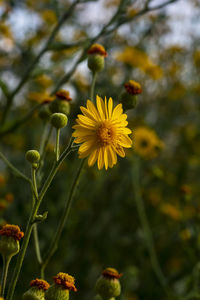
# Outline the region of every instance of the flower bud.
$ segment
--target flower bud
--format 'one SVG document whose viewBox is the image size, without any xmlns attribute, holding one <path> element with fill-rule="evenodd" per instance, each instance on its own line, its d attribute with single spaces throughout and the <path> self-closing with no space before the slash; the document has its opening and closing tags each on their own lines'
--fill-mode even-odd
<svg viewBox="0 0 200 300">
<path fill-rule="evenodd" d="M 119 296 L 121 291 L 121 288 L 120 284 L 119 279 L 122 275 L 123 274 L 119 274 L 117 270 L 113 268 L 106 268 L 102 273 L 102 274 L 98 280 L 97 280 L 95 289 L 98 295 L 99 294 L 102 298 L 103 299 L 108 299 Z"/>
<path fill-rule="evenodd" d="M 26 152 L 26 156 L 25 156 L 27 161 L 31 163 L 32 164 L 38 163 L 40 159 L 40 155 L 38 151 L 36 150 L 30 150 Z"/>
<path fill-rule="evenodd" d="M 19 226 L 15 225 L 5 224 L 0 231 L 0 237 L 1 235 L 0 242 L 0 253 L 5 257 L 10 257 L 10 258 L 18 253 L 20 248 L 19 241 L 24 235 L 24 233 L 20 231 L 20 230 Z"/>
<path fill-rule="evenodd" d="M 69 300 L 69 292 L 70 290 L 74 291 L 78 291 L 77 290 L 74 284 L 75 279 L 71 276 L 65 273 L 60 272 L 55 276 L 53 277 L 54 281 L 54 284 L 51 286 L 50 287 L 45 294 L 45 300 Z"/>
<path fill-rule="evenodd" d="M 120 103 L 121 102 L 123 106 L 123 110 L 126 111 L 130 109 L 132 109 L 136 107 L 137 101 L 137 95 L 142 93 L 141 85 L 135 81 L 133 80 L 129 80 L 129 82 L 125 83 L 126 84 L 124 86 L 126 90 L 123 94 L 122 92 Z"/>
<path fill-rule="evenodd" d="M 49 286 L 48 282 L 44 280 L 40 279 L 34 279 L 36 280 L 32 280 L 30 283 L 31 288 L 24 293 L 22 299 L 25 300 L 44 300 L 44 295 L 46 290 L 48 290 Z"/>
<path fill-rule="evenodd" d="M 104 69 L 104 59 L 107 55 L 107 53 L 102 45 L 98 44 L 94 44 L 89 48 L 88 53 L 88 68 L 94 73 L 99 72 Z"/>
<path fill-rule="evenodd" d="M 49 107 L 51 112 L 54 113 L 62 113 L 66 115 L 69 115 L 70 111 L 70 103 L 68 102 L 72 101 L 72 97 L 71 99 L 69 92 L 64 90 L 58 90 L 60 91 L 56 92 L 56 99 L 50 103 Z"/>
<path fill-rule="evenodd" d="M 48 106 L 46 104 L 44 107 L 43 105 L 39 112 L 39 115 L 40 119 L 46 122 L 48 122 L 51 116 L 51 113 Z"/>
<path fill-rule="evenodd" d="M 51 117 L 51 123 L 55 128 L 59 129 L 65 127 L 67 125 L 68 119 L 66 115 L 62 113 L 54 113 Z"/>
</svg>

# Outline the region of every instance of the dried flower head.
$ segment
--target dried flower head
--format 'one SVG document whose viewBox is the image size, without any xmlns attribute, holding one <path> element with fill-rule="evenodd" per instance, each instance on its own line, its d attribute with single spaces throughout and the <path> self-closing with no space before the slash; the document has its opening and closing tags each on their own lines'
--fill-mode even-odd
<svg viewBox="0 0 200 300">
<path fill-rule="evenodd" d="M 60 100 L 71 101 L 72 101 L 72 97 L 71 99 L 69 91 L 67 91 L 63 89 L 62 89 L 56 92 L 57 99 L 58 97 Z"/>
<path fill-rule="evenodd" d="M 102 56 L 107 57 L 108 55 L 105 49 L 102 45 L 98 44 L 93 44 L 90 48 L 89 47 L 88 54 L 96 54 Z"/>
<path fill-rule="evenodd" d="M 74 277 L 66 273 L 60 272 L 55 276 L 54 275 L 53 279 L 55 283 L 56 284 L 62 286 L 63 289 L 66 289 L 71 290 L 76 292 L 77 290 L 74 283 L 75 281 Z"/>
<path fill-rule="evenodd" d="M 142 90 L 141 85 L 137 82 L 133 80 L 129 80 L 124 86 L 127 92 L 128 93 L 132 95 L 137 95 L 142 93 Z"/>
<path fill-rule="evenodd" d="M 8 224 L 4 225 L 0 231 L 0 235 L 2 236 L 13 237 L 14 239 L 19 241 L 24 235 L 25 234 L 21 231 L 20 230 L 19 226 L 15 225 Z"/>
<path fill-rule="evenodd" d="M 122 275 L 122 273 L 118 273 L 118 271 L 114 268 L 106 268 L 102 273 L 103 277 L 109 278 L 113 279 L 111 278 L 115 278 L 119 279 Z"/>
<path fill-rule="evenodd" d="M 38 287 L 36 288 L 41 289 L 45 291 L 50 287 L 50 286 L 48 282 L 44 280 L 36 278 L 36 279 L 31 281 L 30 284 L 31 287 Z"/>
</svg>

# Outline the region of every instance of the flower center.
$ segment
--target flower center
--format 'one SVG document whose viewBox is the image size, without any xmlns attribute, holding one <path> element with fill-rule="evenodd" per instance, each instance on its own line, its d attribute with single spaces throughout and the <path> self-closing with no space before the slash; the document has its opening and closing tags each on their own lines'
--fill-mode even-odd
<svg viewBox="0 0 200 300">
<path fill-rule="evenodd" d="M 100 143 L 105 146 L 105 145 L 109 145 L 112 144 L 115 137 L 116 133 L 115 129 L 111 123 L 107 121 L 105 121 L 98 127 L 97 132 L 97 136 L 99 140 Z"/>
</svg>

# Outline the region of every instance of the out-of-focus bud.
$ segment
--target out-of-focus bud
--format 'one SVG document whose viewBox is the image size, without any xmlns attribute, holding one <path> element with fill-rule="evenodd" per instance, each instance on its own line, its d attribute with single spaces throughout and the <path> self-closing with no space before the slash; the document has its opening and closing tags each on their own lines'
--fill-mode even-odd
<svg viewBox="0 0 200 300">
<path fill-rule="evenodd" d="M 106 299 L 108 299 L 119 296 L 121 292 L 121 288 L 120 284 L 119 279 L 122 275 L 123 274 L 119 274 L 117 270 L 113 268 L 106 268 L 102 273 L 102 274 L 97 281 L 95 289 L 98 295 L 99 294 L 102 298 L 103 300 Z"/>
<path fill-rule="evenodd" d="M 94 73 L 102 71 L 104 68 L 104 59 L 107 55 L 107 53 L 105 49 L 102 45 L 98 44 L 94 44 L 89 48 L 88 53 L 88 68 Z"/>
<path fill-rule="evenodd" d="M 142 93 L 142 89 L 140 84 L 133 80 L 129 80 L 124 86 L 125 88 L 125 92 L 122 93 L 120 101 L 121 102 L 123 106 L 123 110 L 126 111 L 130 109 L 132 109 L 136 107 L 137 101 L 137 95 L 141 94 Z"/>
<path fill-rule="evenodd" d="M 34 279 L 36 280 L 32 280 L 30 283 L 31 288 L 24 293 L 22 299 L 25 300 L 44 300 L 44 295 L 46 290 L 47 291 L 50 285 L 49 285 L 47 281 L 40 279 Z"/>
<path fill-rule="evenodd" d="M 50 286 L 50 287 L 45 294 L 45 300 L 68 300 L 69 298 L 69 291 L 71 290 L 76 292 L 77 290 L 74 283 L 75 281 L 74 277 L 71 276 L 65 273 L 60 272 L 55 276 L 53 277 L 54 283 L 54 284 Z"/>
<path fill-rule="evenodd" d="M 70 102 L 72 101 L 72 97 L 71 99 L 69 91 L 62 90 L 58 90 L 60 91 L 56 92 L 56 99 L 50 103 L 49 107 L 51 112 L 54 113 L 62 113 L 66 115 L 69 115 L 70 111 Z"/>
</svg>

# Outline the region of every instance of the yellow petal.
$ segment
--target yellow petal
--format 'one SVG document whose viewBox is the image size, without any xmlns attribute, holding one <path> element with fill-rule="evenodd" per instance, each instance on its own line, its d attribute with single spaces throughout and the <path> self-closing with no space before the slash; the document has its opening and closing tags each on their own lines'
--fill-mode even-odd
<svg viewBox="0 0 200 300">
<path fill-rule="evenodd" d="M 112 116 L 113 102 L 112 98 L 109 98 L 108 105 L 108 115 L 110 119 Z"/>
<path fill-rule="evenodd" d="M 96 98 L 96 103 L 99 114 L 101 118 L 101 120 L 105 120 L 105 108 L 103 100 L 98 96 Z"/>
</svg>

